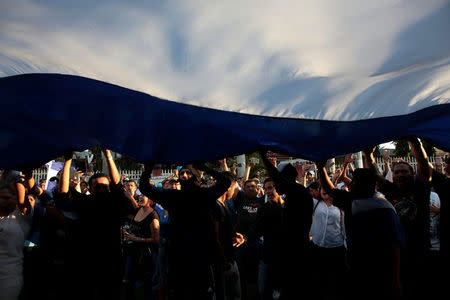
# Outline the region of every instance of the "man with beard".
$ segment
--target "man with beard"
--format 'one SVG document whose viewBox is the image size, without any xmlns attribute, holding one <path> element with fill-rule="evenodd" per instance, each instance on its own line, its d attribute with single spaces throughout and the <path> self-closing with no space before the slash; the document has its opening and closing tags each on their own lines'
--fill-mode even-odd
<svg viewBox="0 0 450 300">
<path fill-rule="evenodd" d="M 243 191 L 239 191 L 228 203 L 234 211 L 234 227 L 236 232 L 247 232 L 256 220 L 258 210 L 264 202 L 264 198 L 258 197 L 257 182 L 252 179 L 244 181 L 244 187 Z M 242 294 L 242 299 L 252 299 L 252 297 L 256 297 L 257 291 L 259 260 L 260 262 L 260 240 L 251 240 L 236 249 L 236 261 L 239 269 L 240 275 Z"/>
<path fill-rule="evenodd" d="M 64 297 L 78 299 L 84 298 L 91 299 L 120 299 L 121 262 L 120 231 L 121 209 L 125 200 L 123 193 L 123 188 L 120 182 L 120 176 L 112 157 L 110 150 L 104 148 L 103 152 L 106 158 L 110 176 L 102 173 L 97 173 L 90 177 L 89 182 L 90 195 L 81 194 L 74 189 L 69 187 L 70 183 L 69 177 L 72 160 L 72 152 L 65 156 L 65 161 L 61 176 L 60 184 L 56 201 L 71 201 L 74 210 L 79 218 L 75 220 L 67 220 L 66 225 L 67 244 L 66 249 L 66 281 L 68 288 Z"/>
<path fill-rule="evenodd" d="M 169 268 L 169 299 L 212 299 L 213 293 L 213 287 L 211 267 L 214 236 L 212 218 L 212 211 L 216 204 L 216 200 L 227 191 L 231 184 L 230 180 L 222 174 L 202 164 L 183 166 L 179 171 L 180 190 L 159 188 L 151 185 L 149 181 L 154 163 L 146 163 L 145 168 L 140 180 L 139 186 L 141 193 L 162 205 L 164 209 L 168 210 L 171 219 L 169 229 L 171 238 L 168 246 Z M 200 187 L 201 181 L 199 170 L 216 178 L 216 184 L 210 187 Z"/>
<path fill-rule="evenodd" d="M 282 265 L 281 262 L 284 254 L 282 250 L 283 240 L 283 219 L 284 201 L 277 191 L 275 182 L 270 178 L 266 178 L 264 182 L 264 189 L 269 201 L 265 203 L 258 209 L 256 222 L 253 223 L 248 232 L 241 233 L 237 234 L 237 241 L 236 246 L 240 246 L 242 242 L 256 240 L 261 237 L 265 238 L 262 250 L 262 260 L 260 266 L 260 293 L 261 299 L 278 299 L 281 292 Z"/>
<path fill-rule="evenodd" d="M 404 286 L 405 298 L 420 296 L 429 297 L 428 286 L 424 284 L 429 276 L 425 270 L 427 258 L 429 254 L 430 244 L 429 228 L 430 224 L 429 220 L 430 216 L 429 204 L 431 187 L 430 180 L 430 172 L 427 155 L 420 141 L 417 138 L 409 137 L 406 139 L 417 162 L 417 171 L 416 175 L 411 165 L 405 162 L 397 162 L 392 166 L 393 182 L 387 180 L 379 174 L 373 155 L 375 148 L 364 151 L 367 166 L 378 174 L 378 182 L 379 190 L 393 205 L 400 219 L 405 232 L 407 245 L 402 254 L 402 279 Z"/>
</svg>

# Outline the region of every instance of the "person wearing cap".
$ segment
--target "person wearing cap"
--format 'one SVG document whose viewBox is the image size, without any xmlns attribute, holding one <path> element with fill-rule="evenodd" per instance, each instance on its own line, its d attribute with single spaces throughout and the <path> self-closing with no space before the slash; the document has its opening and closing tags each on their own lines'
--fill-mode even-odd
<svg viewBox="0 0 450 300">
<path fill-rule="evenodd" d="M 203 164 L 199 163 L 192 165 L 183 166 L 179 171 L 180 190 L 166 189 L 157 188 L 149 183 L 154 163 L 145 163 L 144 171 L 141 176 L 139 186 L 142 193 L 169 211 L 170 218 L 170 245 L 168 245 L 169 259 L 169 288 L 173 293 L 174 299 L 207 299 L 213 292 L 213 286 L 211 268 L 213 249 L 213 227 L 211 215 L 213 208 L 216 204 L 216 200 L 227 191 L 231 183 L 227 177 Z M 201 171 L 216 178 L 216 184 L 210 187 L 200 187 L 201 181 Z"/>
</svg>

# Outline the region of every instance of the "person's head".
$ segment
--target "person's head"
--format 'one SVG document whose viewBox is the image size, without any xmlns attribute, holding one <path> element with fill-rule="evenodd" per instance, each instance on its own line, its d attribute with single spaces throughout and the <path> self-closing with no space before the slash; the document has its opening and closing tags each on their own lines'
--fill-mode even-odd
<svg viewBox="0 0 450 300">
<path fill-rule="evenodd" d="M 110 192 L 109 187 L 110 181 L 109 176 L 103 173 L 97 173 L 95 174 L 89 178 L 88 184 L 89 186 L 89 190 L 92 195 L 96 195 L 106 193 Z"/>
<path fill-rule="evenodd" d="M 255 177 L 255 176 L 250 179 L 254 180 L 257 185 L 260 185 L 260 181 L 259 177 Z"/>
<path fill-rule="evenodd" d="M 325 201 L 332 201 L 333 199 L 332 190 L 327 189 L 321 186 L 320 189 L 320 198 L 318 199 Z"/>
<path fill-rule="evenodd" d="M 295 182 L 298 175 L 298 173 L 296 169 L 291 163 L 284 162 L 279 164 L 278 169 L 279 170 L 281 175 L 287 180 L 291 182 Z"/>
<path fill-rule="evenodd" d="M 178 189 L 179 191 L 180 187 L 180 184 L 178 180 L 171 178 L 168 182 L 168 188 L 173 189 Z"/>
<path fill-rule="evenodd" d="M 124 187 L 129 189 L 134 196 L 137 190 L 138 189 L 137 184 L 134 180 L 129 180 L 124 183 Z"/>
<path fill-rule="evenodd" d="M 0 185 L 0 211 L 2 211 L 7 213 L 12 212 L 15 208 L 17 204 L 17 195 L 15 190 L 12 185 L 5 182 L 1 182 Z"/>
<path fill-rule="evenodd" d="M 86 193 L 84 192 L 88 191 L 88 189 L 89 187 L 87 182 L 86 181 L 82 181 L 80 184 L 80 188 L 83 193 Z"/>
<path fill-rule="evenodd" d="M 392 175 L 393 183 L 397 185 L 400 188 L 404 188 L 409 186 L 413 184 L 414 182 L 414 170 L 412 166 L 406 162 L 402 161 L 393 164 L 392 171 Z"/>
<path fill-rule="evenodd" d="M 239 177 L 237 182 L 240 187 L 243 188 L 244 188 L 244 178 L 243 177 Z"/>
<path fill-rule="evenodd" d="M 264 190 L 267 197 L 271 202 L 278 202 L 280 198 L 280 196 L 277 191 L 276 187 L 277 187 L 275 183 L 272 178 L 266 178 L 264 182 Z"/>
<path fill-rule="evenodd" d="M 75 169 L 71 168 L 70 167 L 69 178 L 70 182 L 69 184 L 71 188 L 75 188 L 78 185 L 79 181 L 79 177 L 78 173 Z"/>
<path fill-rule="evenodd" d="M 225 171 L 224 170 L 223 175 L 229 179 L 231 183 L 229 187 L 225 193 L 226 195 L 225 200 L 229 200 L 232 199 L 233 196 L 236 188 L 237 188 L 237 176 L 233 173 L 229 171 Z"/>
<path fill-rule="evenodd" d="M 157 204 L 156 203 L 146 196 L 142 194 L 141 193 L 138 197 L 138 203 L 139 207 L 153 207 Z"/>
<path fill-rule="evenodd" d="M 306 178 L 308 182 L 313 182 L 315 179 L 315 172 L 313 170 L 309 170 L 306 174 Z"/>
<path fill-rule="evenodd" d="M 253 198 L 257 197 L 257 192 L 258 192 L 257 188 L 257 184 L 254 180 L 250 179 L 251 180 L 246 180 L 244 183 L 244 191 L 247 197 L 249 198 Z"/>
<path fill-rule="evenodd" d="M 375 193 L 376 189 L 377 176 L 374 171 L 364 168 L 356 168 L 352 173 L 352 180 L 349 187 L 352 197 L 356 199 L 360 199 L 369 198 L 373 197 L 374 193 Z"/>
<path fill-rule="evenodd" d="M 187 166 L 182 166 L 178 173 L 179 175 L 179 179 L 180 181 L 184 181 L 192 179 L 194 175 L 193 174 L 191 168 L 190 168 Z"/>
<path fill-rule="evenodd" d="M 41 179 L 39 182 L 39 187 L 43 189 L 45 188 L 46 180 L 47 179 Z"/>
<path fill-rule="evenodd" d="M 171 188 L 169 186 L 169 180 L 167 179 L 165 179 L 161 182 L 162 188 L 167 189 Z"/>
<path fill-rule="evenodd" d="M 309 192 L 313 198 L 318 199 L 319 201 L 320 197 L 320 183 L 316 181 L 314 182 L 312 182 L 308 187 Z"/>
</svg>

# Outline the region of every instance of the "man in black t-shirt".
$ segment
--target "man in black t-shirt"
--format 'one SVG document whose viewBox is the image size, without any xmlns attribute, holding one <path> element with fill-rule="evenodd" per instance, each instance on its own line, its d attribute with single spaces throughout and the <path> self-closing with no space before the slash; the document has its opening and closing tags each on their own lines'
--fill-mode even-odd
<svg viewBox="0 0 450 300">
<path fill-rule="evenodd" d="M 231 200 L 237 188 L 237 179 L 235 175 L 228 171 L 222 173 L 231 180 L 231 185 L 227 191 L 222 196 L 218 198 L 216 205 L 213 209 L 212 214 L 214 229 L 214 234 L 217 251 L 214 252 L 218 255 L 213 259 L 214 280 L 216 289 L 216 300 L 227 299 L 240 299 L 241 293 L 240 277 L 235 258 L 235 250 L 233 245 L 236 234 L 234 227 L 232 223 L 231 213 L 225 203 L 226 200 Z"/>
<path fill-rule="evenodd" d="M 256 222 L 250 227 L 249 231 L 243 233 L 246 241 L 251 242 L 256 240 L 261 237 L 265 238 L 262 250 L 262 262 L 259 267 L 264 269 L 259 271 L 262 274 L 260 291 L 262 299 L 272 299 L 273 295 L 282 292 L 282 258 L 284 254 L 283 248 L 284 228 L 283 223 L 284 205 L 284 201 L 277 191 L 276 185 L 272 178 L 267 178 L 264 182 L 264 189 L 269 201 L 263 204 L 258 210 Z"/>
<path fill-rule="evenodd" d="M 66 298 L 78 299 L 88 297 L 92 299 L 120 299 L 121 263 L 121 245 L 120 226 L 122 202 L 125 198 L 123 194 L 123 188 L 120 182 L 120 177 L 112 157 L 111 153 L 108 149 L 104 149 L 110 176 L 102 173 L 95 174 L 89 178 L 90 195 L 81 194 L 69 186 L 70 167 L 72 163 L 72 154 L 66 155 L 63 169 L 61 173 L 61 180 L 55 201 L 70 201 L 74 211 L 79 219 L 68 221 L 66 225 L 68 238 L 67 253 L 67 282 L 68 288 Z"/>
<path fill-rule="evenodd" d="M 364 154 L 367 166 L 378 174 L 378 189 L 394 207 L 399 217 L 405 232 L 407 246 L 402 250 L 402 266 L 401 273 L 405 297 L 427 296 L 428 287 L 423 284 L 426 282 L 425 276 L 430 276 L 425 272 L 426 262 L 430 247 L 429 226 L 430 226 L 429 219 L 430 214 L 429 207 L 429 203 L 431 187 L 430 180 L 430 173 L 427 155 L 420 141 L 417 138 L 409 137 L 406 139 L 417 162 L 417 171 L 416 175 L 411 165 L 405 162 L 399 162 L 394 164 L 392 168 L 393 178 L 393 182 L 390 182 L 380 175 L 374 159 L 374 154 L 375 148 L 369 150 L 365 150 Z"/>
<path fill-rule="evenodd" d="M 180 190 L 158 188 L 150 184 L 149 181 L 154 163 L 146 163 L 144 172 L 141 176 L 139 186 L 141 193 L 160 204 L 169 211 L 170 219 L 169 227 L 171 238 L 168 246 L 169 268 L 169 287 L 173 292 L 173 299 L 209 299 L 211 295 L 209 290 L 212 285 L 211 267 L 211 261 L 213 241 L 213 229 L 211 213 L 216 204 L 216 200 L 230 187 L 230 180 L 220 173 L 202 164 L 184 166 L 179 170 Z M 216 179 L 216 184 L 209 187 L 200 187 L 200 176 L 199 171 L 203 171 Z"/>
<path fill-rule="evenodd" d="M 277 185 L 277 190 L 279 194 L 285 195 L 285 203 L 283 213 L 282 252 L 283 250 L 282 265 L 282 276 L 283 290 L 282 299 L 293 299 L 305 294 L 311 288 L 310 279 L 310 262 L 308 250 L 309 235 L 312 219 L 313 202 L 309 191 L 302 185 L 296 182 L 298 173 L 295 167 L 290 163 L 280 167 L 280 170 L 275 167 L 269 159 L 265 151 L 260 151 L 260 155 L 267 170 L 271 177 Z"/>
<path fill-rule="evenodd" d="M 254 240 L 246 243 L 236 249 L 236 260 L 239 268 L 242 292 L 242 298 L 246 299 L 257 292 L 257 287 L 258 269 L 260 258 L 260 248 L 261 246 L 259 240 Z M 251 179 L 244 182 L 244 191 L 239 192 L 233 200 L 234 205 L 236 212 L 236 221 L 235 228 L 236 232 L 248 232 L 256 220 L 258 210 L 264 202 L 264 198 L 257 197 L 257 182 Z"/>
</svg>

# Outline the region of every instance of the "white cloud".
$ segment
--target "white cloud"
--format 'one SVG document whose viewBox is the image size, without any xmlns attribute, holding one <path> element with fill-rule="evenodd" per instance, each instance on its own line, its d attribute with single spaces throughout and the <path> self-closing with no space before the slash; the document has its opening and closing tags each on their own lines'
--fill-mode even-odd
<svg viewBox="0 0 450 300">
<path fill-rule="evenodd" d="M 439 101 L 448 102 L 450 79 L 448 75 L 449 64 L 436 65 L 425 46 L 416 57 L 407 57 L 407 63 L 416 71 L 427 75 L 423 89 L 416 89 L 411 97 L 417 105 L 408 106 L 399 102 L 393 108 L 391 96 L 401 97 L 402 93 L 392 89 L 367 89 L 377 84 L 388 86 L 398 83 L 396 69 L 372 76 L 398 51 L 398 39 L 408 28 L 439 10 L 445 1 L 297 1 L 158 1 L 143 4 L 139 1 L 109 1 L 106 7 L 97 2 L 79 1 L 69 8 L 60 3 L 38 5 L 36 1 L 2 1 L 0 12 L 0 72 L 3 76 L 34 72 L 52 72 L 76 74 L 105 81 L 148 93 L 166 99 L 222 109 L 278 116 L 352 120 L 361 117 L 374 117 L 389 115 L 391 108 L 407 113 Z"/>
</svg>

